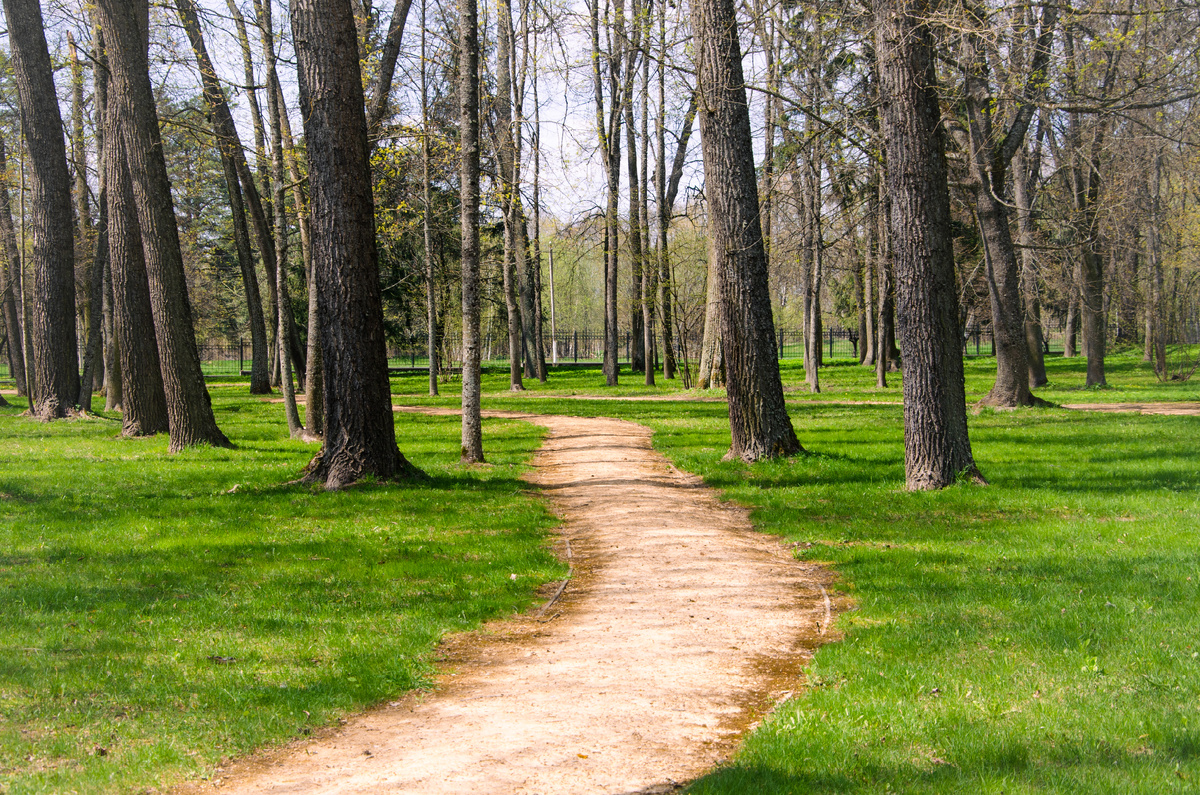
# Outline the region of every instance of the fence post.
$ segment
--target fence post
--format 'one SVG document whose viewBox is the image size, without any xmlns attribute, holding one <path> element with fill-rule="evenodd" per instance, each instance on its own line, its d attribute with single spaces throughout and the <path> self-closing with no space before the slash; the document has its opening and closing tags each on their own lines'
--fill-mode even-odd
<svg viewBox="0 0 1200 795">
<path fill-rule="evenodd" d="M 781 328 L 778 333 L 779 340 L 778 353 L 777 355 L 779 359 L 784 359 L 784 332 Z"/>
<path fill-rule="evenodd" d="M 243 339 L 239 336 L 239 369 L 238 373 L 239 377 L 240 377 L 244 368 L 244 343 Z"/>
<path fill-rule="evenodd" d="M 834 353 L 833 351 L 834 347 L 834 331 L 832 327 L 829 327 L 829 356 L 832 360 Z"/>
<path fill-rule="evenodd" d="M 626 337 L 626 361 L 631 363 L 631 332 L 627 332 Z"/>
<path fill-rule="evenodd" d="M 572 346 L 574 362 L 578 363 L 579 358 L 578 347 L 578 330 L 573 331 L 573 337 Z"/>
</svg>

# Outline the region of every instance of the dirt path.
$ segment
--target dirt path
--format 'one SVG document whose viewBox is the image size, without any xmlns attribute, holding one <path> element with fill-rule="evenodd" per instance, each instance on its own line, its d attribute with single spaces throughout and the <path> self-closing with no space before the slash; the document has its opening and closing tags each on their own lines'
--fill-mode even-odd
<svg viewBox="0 0 1200 795">
<path fill-rule="evenodd" d="M 530 476 L 562 518 L 560 551 L 569 552 L 574 577 L 544 616 L 529 615 L 447 643 L 448 667 L 434 693 L 412 696 L 352 720 L 331 735 L 219 771 L 221 793 L 417 792 L 422 793 L 642 793 L 666 791 L 714 766 L 732 751 L 740 735 L 801 680 L 801 669 L 817 645 L 827 640 L 829 572 L 794 560 L 781 544 L 751 531 L 744 512 L 722 505 L 697 479 L 676 470 L 650 448 L 650 430 L 626 421 L 503 413 L 548 427 L 550 433 Z"/>
<path fill-rule="evenodd" d="M 1195 416 L 1200 415 L 1200 402 L 1160 402 L 1158 403 L 1108 403 L 1086 404 L 1063 404 L 1062 408 L 1077 410 L 1113 413 L 1127 412 L 1148 415 L 1182 415 Z"/>
</svg>

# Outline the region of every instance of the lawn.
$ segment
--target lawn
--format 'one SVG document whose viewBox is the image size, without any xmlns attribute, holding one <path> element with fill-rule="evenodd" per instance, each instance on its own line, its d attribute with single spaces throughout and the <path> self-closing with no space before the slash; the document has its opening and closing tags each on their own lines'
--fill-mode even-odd
<svg viewBox="0 0 1200 795">
<path fill-rule="evenodd" d="M 456 463 L 460 430 L 456 418 L 399 415 L 396 423 L 407 455 L 433 477 L 424 485 L 367 485 L 334 494 L 290 484 L 314 449 L 285 439 L 281 408 L 245 396 L 244 389 L 213 387 L 215 411 L 235 450 L 202 449 L 168 456 L 166 438 L 117 440 L 118 423 L 107 418 L 41 424 L 0 411 L 0 793 L 128 792 L 206 774 L 220 759 L 306 733 L 337 718 L 431 682 L 433 646 L 441 636 L 529 606 L 540 583 L 561 577 L 565 570 L 547 550 L 546 536 L 554 520 L 518 478 L 543 431 L 522 422 L 486 421 L 491 466 L 467 470 Z"/>
<path fill-rule="evenodd" d="M 654 427 L 656 447 L 733 499 L 752 507 L 755 526 L 795 543 L 798 555 L 831 565 L 855 607 L 837 620 L 842 639 L 819 650 L 802 689 L 761 725 L 729 763 L 691 786 L 699 793 L 1051 792 L 1146 793 L 1200 791 L 1200 454 L 1200 418 L 1101 414 L 1054 409 L 984 412 L 970 420 L 975 457 L 992 486 L 959 485 L 931 495 L 904 492 L 899 378 L 882 391 L 866 369 L 845 363 L 822 370 L 823 394 L 806 393 L 802 369 L 789 362 L 782 373 L 805 456 L 750 466 L 721 460 L 730 440 L 722 402 L 688 402 L 675 383 L 648 388 L 626 371 L 619 390 L 605 389 L 599 370 L 561 371 L 523 395 L 507 392 L 507 372 L 486 375 L 484 407 L 628 418 Z M 520 422 L 485 422 L 486 468 L 459 468 L 457 419 L 397 416 L 401 450 L 435 477 L 427 486 L 372 485 L 332 495 L 287 485 L 312 450 L 281 438 L 282 411 L 229 384 L 212 388 L 219 419 L 239 448 L 166 455 L 166 440 L 117 441 L 111 419 L 37 424 L 0 410 L 0 587 L 5 590 L 0 687 L 0 791 L 126 791 L 205 773 L 220 758 L 284 739 L 429 681 L 432 644 L 443 634 L 530 604 L 535 586 L 563 575 L 544 543 L 551 519 L 516 478 L 541 432 Z M 1108 390 L 1083 389 L 1083 360 L 1048 359 L 1052 385 L 1038 393 L 1055 403 L 1200 400 L 1200 382 L 1160 384 L 1134 353 L 1110 358 Z M 427 398 L 424 375 L 405 375 L 392 382 L 399 403 L 455 405 L 458 383 L 446 378 L 441 398 Z M 978 398 L 992 385 L 993 360 L 968 361 L 968 397 Z M 588 400 L 613 394 L 656 401 Z"/>
</svg>

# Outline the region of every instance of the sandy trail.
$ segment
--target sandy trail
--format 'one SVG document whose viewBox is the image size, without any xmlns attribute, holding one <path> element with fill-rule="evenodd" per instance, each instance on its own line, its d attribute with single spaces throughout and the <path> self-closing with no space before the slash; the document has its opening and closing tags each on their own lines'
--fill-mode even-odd
<svg viewBox="0 0 1200 795">
<path fill-rule="evenodd" d="M 1107 403 L 1085 404 L 1063 404 L 1062 408 L 1076 410 L 1112 413 L 1139 413 L 1145 415 L 1178 415 L 1195 416 L 1200 415 L 1200 402 L 1148 402 L 1146 403 Z"/>
<path fill-rule="evenodd" d="M 326 737 L 238 763 L 218 773 L 217 788 L 228 793 L 418 792 L 423 793 L 641 793 L 666 791 L 712 767 L 731 752 L 742 732 L 801 681 L 801 669 L 817 645 L 829 639 L 828 570 L 796 561 L 780 543 L 751 531 L 744 512 L 721 504 L 699 480 L 676 470 L 650 448 L 650 430 L 626 421 L 487 412 L 527 420 L 550 429 L 530 477 L 562 518 L 560 550 L 569 550 L 574 575 L 561 596 L 542 617 L 529 614 L 447 643 L 448 669 L 432 694 L 417 694 L 353 719 Z"/>
</svg>

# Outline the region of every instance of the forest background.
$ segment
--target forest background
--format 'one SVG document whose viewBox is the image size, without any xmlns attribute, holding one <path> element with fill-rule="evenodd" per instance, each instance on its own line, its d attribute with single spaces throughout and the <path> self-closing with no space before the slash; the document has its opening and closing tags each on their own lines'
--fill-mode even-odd
<svg viewBox="0 0 1200 795">
<path fill-rule="evenodd" d="M 1190 4 L 1146 2 L 1057 5 L 967 2 L 943 5 L 936 18 L 944 124 L 949 136 L 960 322 L 998 353 L 997 404 L 1026 404 L 1045 378 L 1040 358 L 1047 352 L 1089 356 L 1089 384 L 1102 384 L 1104 352 L 1113 344 L 1140 346 L 1162 378 L 1184 377 L 1195 365 L 1171 346 L 1200 339 L 1200 273 L 1195 258 L 1197 179 L 1195 143 L 1199 12 Z M 509 320 L 519 327 L 526 377 L 538 375 L 538 356 L 579 355 L 579 331 L 592 358 L 607 314 L 621 328 L 621 356 L 642 372 L 646 356 L 701 387 L 720 382 L 721 368 L 706 244 L 708 219 L 694 123 L 695 85 L 686 12 L 639 1 L 492 5 L 481 8 L 484 166 L 483 327 L 490 359 L 507 357 Z M 836 326 L 846 351 L 885 374 L 897 366 L 878 116 L 878 88 L 869 10 L 852 3 L 754 4 L 742 4 L 741 29 L 776 325 L 795 334 L 808 359 L 820 363 Z M 283 321 L 301 386 L 308 352 L 309 282 L 303 213 L 306 172 L 292 53 L 286 8 L 281 3 L 204 1 L 193 9 L 285 267 L 281 292 L 255 241 L 257 301 L 239 259 L 228 187 L 195 49 L 179 16 L 192 3 L 162 3 L 151 8 L 149 60 L 176 209 L 196 337 L 209 358 L 231 359 L 232 344 L 248 357 L 252 337 L 276 338 Z M 457 360 L 459 250 L 456 9 L 447 3 L 357 3 L 359 41 L 369 112 L 377 230 L 389 344 L 415 358 L 435 328 L 434 344 L 444 365 Z M 95 21 L 86 3 L 54 2 L 43 9 L 75 191 L 76 305 L 81 361 L 92 314 L 108 304 L 92 285 L 99 178 Z M 6 63 L 0 78 L 0 130 L 7 145 L 13 223 L 5 279 L 19 327 L 31 291 L 26 164 L 12 74 Z M 6 322 L 3 344 L 10 379 L 21 374 L 19 331 Z M 254 354 L 279 384 L 279 347 L 263 340 Z M 515 205 L 525 241 L 506 246 L 503 228 Z M 113 320 L 105 314 L 100 337 L 111 346 Z M 105 365 L 97 360 L 93 379 L 106 392 Z"/>
</svg>

